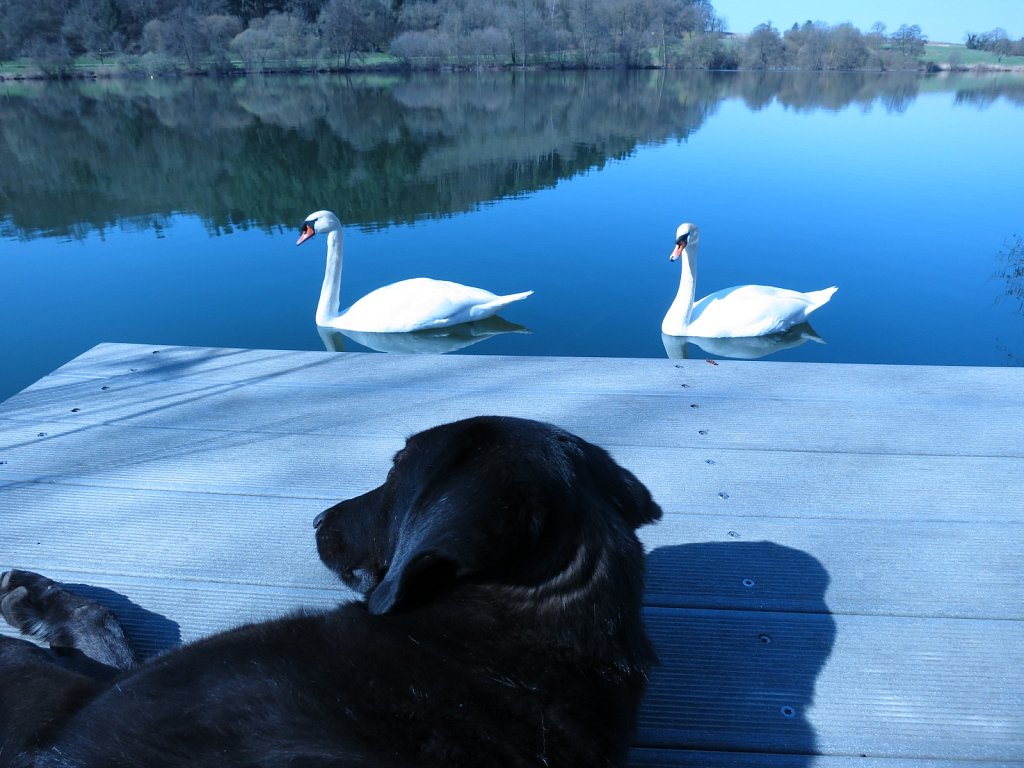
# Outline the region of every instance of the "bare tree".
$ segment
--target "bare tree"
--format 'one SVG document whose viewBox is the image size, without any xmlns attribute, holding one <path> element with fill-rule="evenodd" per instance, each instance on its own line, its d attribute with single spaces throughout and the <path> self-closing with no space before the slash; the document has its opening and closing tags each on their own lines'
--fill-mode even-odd
<svg viewBox="0 0 1024 768">
<path fill-rule="evenodd" d="M 519 64 L 526 65 L 530 55 L 534 50 L 535 36 L 543 21 L 535 0 L 511 0 L 509 4 L 512 27 L 512 47 L 510 54 L 513 65 Z"/>
<path fill-rule="evenodd" d="M 886 31 L 887 27 L 882 21 L 876 21 L 864 37 L 865 43 L 869 48 L 878 49 L 882 47 L 887 41 Z"/>
<path fill-rule="evenodd" d="M 924 54 L 926 40 L 919 26 L 902 24 L 895 33 L 891 34 L 890 41 L 894 48 L 906 58 L 918 58 Z"/>
<path fill-rule="evenodd" d="M 270 13 L 286 11 L 287 0 L 227 0 L 229 12 L 242 18 L 243 22 L 247 23 L 255 19 L 267 17 Z"/>
<path fill-rule="evenodd" d="M 674 6 L 673 16 L 678 26 L 676 30 L 677 35 L 692 33 L 704 35 L 725 30 L 722 21 L 718 18 L 710 0 L 673 0 L 669 3 Z"/>
<path fill-rule="evenodd" d="M 403 4 L 399 13 L 398 20 L 399 31 L 422 31 L 438 29 L 444 10 L 442 6 L 435 2 L 427 2 L 423 0 L 414 0 Z"/>
<path fill-rule="evenodd" d="M 180 6 L 164 18 L 151 20 L 143 29 L 143 45 L 145 50 L 184 60 L 188 69 L 193 71 L 197 68 L 199 60 L 207 51 L 206 39 L 199 16 L 194 12 Z"/>
<path fill-rule="evenodd" d="M 824 23 L 807 20 L 803 25 L 795 24 L 783 34 L 783 42 L 786 62 L 807 70 L 824 70 L 827 66 L 829 47 L 829 29 Z"/>
<path fill-rule="evenodd" d="M 850 23 L 844 23 L 832 28 L 829 35 L 829 45 L 828 68 L 836 70 L 854 70 L 862 68 L 867 62 L 869 53 L 861 32 Z"/>
<path fill-rule="evenodd" d="M 503 60 L 512 52 L 516 15 L 507 3 L 487 0 L 457 0 L 447 5 L 442 23 L 443 28 L 453 40 L 458 61 L 470 61 L 479 67 L 486 63 L 493 64 Z"/>
<path fill-rule="evenodd" d="M 653 40 L 650 35 L 653 12 L 651 4 L 648 0 L 602 0 L 597 7 L 598 14 L 609 34 L 612 51 L 618 64 L 625 67 L 637 67 L 649 64 L 648 50 Z"/>
<path fill-rule="evenodd" d="M 337 58 L 339 63 L 349 67 L 353 58 L 370 51 L 382 49 L 393 36 L 394 18 L 389 5 L 383 0 L 330 0 L 320 13 L 317 22 L 324 51 Z"/>
<path fill-rule="evenodd" d="M 584 67 L 591 67 L 600 61 L 605 49 L 601 41 L 606 39 L 606 32 L 596 12 L 597 0 L 567 0 L 567 22 L 576 53 L 577 62 Z"/>
<path fill-rule="evenodd" d="M 122 51 L 126 42 L 117 7 L 113 0 L 80 0 L 67 13 L 64 17 L 61 28 L 62 35 L 69 43 L 73 51 L 81 53 L 88 52 L 100 55 Z"/>
<path fill-rule="evenodd" d="M 399 34 L 392 42 L 389 49 L 392 54 L 411 63 L 417 63 L 437 68 L 451 56 L 453 45 L 447 34 L 434 29 L 428 30 L 408 30 Z"/>
<path fill-rule="evenodd" d="M 778 31 L 769 21 L 756 27 L 750 34 L 744 43 L 741 58 L 743 66 L 753 69 L 768 69 L 782 67 L 785 63 L 785 49 Z"/>
<path fill-rule="evenodd" d="M 48 58 L 50 54 L 63 50 L 63 56 L 67 56 L 66 45 L 61 35 L 62 22 L 69 8 L 70 0 L 34 0 L 30 2 L 18 2 L 14 0 L 0 3 L 0 53 L 5 58 L 14 58 L 20 55 L 26 55 L 34 60 Z"/>
<path fill-rule="evenodd" d="M 231 41 L 230 47 L 240 55 L 247 69 L 265 70 L 275 65 L 293 66 L 301 59 L 311 56 L 316 40 L 315 35 L 311 34 L 308 23 L 297 17 L 285 13 L 273 12 L 264 17 L 250 21 L 249 26 Z"/>
<path fill-rule="evenodd" d="M 222 71 L 227 71 L 232 67 L 229 55 L 231 40 L 242 31 L 242 22 L 238 17 L 224 14 L 213 14 L 201 18 L 201 27 L 206 38 L 207 50 L 211 65 Z"/>
</svg>

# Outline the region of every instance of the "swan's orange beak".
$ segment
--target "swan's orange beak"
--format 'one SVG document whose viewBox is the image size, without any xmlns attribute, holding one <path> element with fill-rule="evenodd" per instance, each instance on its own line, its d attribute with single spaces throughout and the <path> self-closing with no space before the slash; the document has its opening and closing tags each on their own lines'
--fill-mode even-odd
<svg viewBox="0 0 1024 768">
<path fill-rule="evenodd" d="M 300 231 L 300 236 L 297 241 L 295 245 L 300 245 L 308 239 L 314 236 L 315 232 L 313 228 L 308 224 L 303 224 L 303 225 Z"/>
<path fill-rule="evenodd" d="M 675 247 L 669 257 L 670 261 L 675 261 L 680 257 L 683 251 L 688 245 L 689 232 L 680 236 L 676 241 Z"/>
</svg>

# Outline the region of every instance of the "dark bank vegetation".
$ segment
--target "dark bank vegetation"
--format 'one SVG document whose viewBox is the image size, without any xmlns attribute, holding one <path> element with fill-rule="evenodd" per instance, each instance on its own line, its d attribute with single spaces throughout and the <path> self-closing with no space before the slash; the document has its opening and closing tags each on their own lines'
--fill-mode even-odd
<svg viewBox="0 0 1024 768">
<path fill-rule="evenodd" d="M 31 0 L 0 0 L 0 61 L 21 63 L 6 67 L 6 74 L 65 76 L 84 73 L 129 74 L 218 73 L 405 68 L 449 69 L 522 67 L 573 68 L 635 68 L 865 70 L 918 69 L 927 39 L 918 25 L 905 24 L 890 33 L 880 22 L 864 33 L 852 25 L 805 21 L 782 30 L 768 22 L 740 36 L 730 34 L 709 0 Z M 969 37 L 968 44 L 982 50 L 1013 51 L 1024 46 L 999 30 Z"/>
</svg>

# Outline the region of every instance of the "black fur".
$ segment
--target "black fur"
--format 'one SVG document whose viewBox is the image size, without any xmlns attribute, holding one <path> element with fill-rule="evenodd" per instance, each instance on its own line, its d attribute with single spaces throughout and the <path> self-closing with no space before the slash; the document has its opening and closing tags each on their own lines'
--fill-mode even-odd
<svg viewBox="0 0 1024 768">
<path fill-rule="evenodd" d="M 318 551 L 326 565 L 367 598 L 319 615 L 298 615 L 239 628 L 181 647 L 139 665 L 112 614 L 37 574 L 11 570 L 0 579 L 0 610 L 9 623 L 52 648 L 0 637 L 0 766 L 304 766 L 621 766 L 653 654 L 642 624 L 643 553 L 633 529 L 661 515 L 646 488 L 598 447 L 550 425 L 514 418 L 480 417 L 433 428 L 409 438 L 381 487 L 328 509 L 315 520 Z"/>
</svg>

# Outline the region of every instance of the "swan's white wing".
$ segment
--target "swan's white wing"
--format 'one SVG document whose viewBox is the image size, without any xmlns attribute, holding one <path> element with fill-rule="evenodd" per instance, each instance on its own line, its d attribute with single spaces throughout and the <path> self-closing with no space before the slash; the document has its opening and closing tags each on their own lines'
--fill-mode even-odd
<svg viewBox="0 0 1024 768">
<path fill-rule="evenodd" d="M 752 337 L 781 332 L 792 325 L 806 321 L 808 314 L 823 303 L 814 296 L 796 291 L 769 286 L 745 285 L 717 291 L 694 303 L 687 332 L 689 336 L 712 337 Z"/>
<path fill-rule="evenodd" d="M 493 314 L 513 297 L 502 297 L 486 290 L 453 282 L 423 278 L 413 278 L 381 287 L 361 298 L 342 314 L 332 326 L 347 330 L 386 333 L 400 333 L 429 328 L 438 328 L 483 318 Z M 517 294 L 516 298 L 526 298 Z"/>
</svg>

